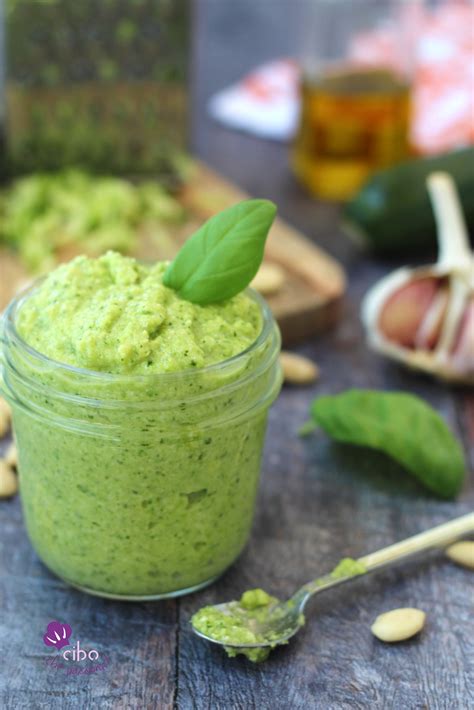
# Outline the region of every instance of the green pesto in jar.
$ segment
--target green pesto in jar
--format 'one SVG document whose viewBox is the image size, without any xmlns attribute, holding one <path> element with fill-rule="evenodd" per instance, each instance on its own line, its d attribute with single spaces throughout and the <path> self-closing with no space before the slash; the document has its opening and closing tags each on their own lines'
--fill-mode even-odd
<svg viewBox="0 0 474 710">
<path fill-rule="evenodd" d="M 56 361 L 84 369 L 112 374 L 152 374 L 183 371 L 192 368 L 201 368 L 227 359 L 243 351 L 257 338 L 262 326 L 260 310 L 257 304 L 243 293 L 223 303 L 201 306 L 182 299 L 172 290 L 161 283 L 167 265 L 163 262 L 148 266 L 114 252 L 109 252 L 100 258 L 94 259 L 81 256 L 53 271 L 20 310 L 17 326 L 18 332 L 30 346 Z"/>
<path fill-rule="evenodd" d="M 152 598 L 182 593 L 211 581 L 235 560 L 248 538 L 253 515 L 268 408 L 279 390 L 281 379 L 278 363 L 279 337 L 273 320 L 264 341 L 258 340 L 262 330 L 264 308 L 255 297 L 243 293 L 223 303 L 201 306 L 186 302 L 161 283 L 165 264 L 146 265 L 114 253 L 95 259 L 80 257 L 56 269 L 20 302 L 15 318 L 17 331 L 26 343 L 52 360 L 40 365 L 13 348 L 11 355 L 25 380 L 15 382 L 15 395 L 25 406 L 12 401 L 19 452 L 22 501 L 29 536 L 40 557 L 61 578 L 94 593 L 122 598 Z M 59 362 L 80 370 L 56 366 Z"/>
</svg>

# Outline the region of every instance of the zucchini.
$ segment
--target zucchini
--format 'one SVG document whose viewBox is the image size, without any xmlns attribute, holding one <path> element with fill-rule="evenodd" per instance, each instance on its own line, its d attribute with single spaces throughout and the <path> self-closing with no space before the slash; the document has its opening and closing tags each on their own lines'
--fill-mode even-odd
<svg viewBox="0 0 474 710">
<path fill-rule="evenodd" d="M 351 201 L 345 207 L 343 213 L 343 228 L 346 233 L 360 243 L 377 253 L 391 255 L 436 250 L 436 225 L 425 182 L 428 175 L 434 171 L 442 170 L 451 174 L 457 186 L 467 225 L 472 237 L 474 229 L 474 146 L 435 156 L 408 161 L 374 174 Z"/>
</svg>

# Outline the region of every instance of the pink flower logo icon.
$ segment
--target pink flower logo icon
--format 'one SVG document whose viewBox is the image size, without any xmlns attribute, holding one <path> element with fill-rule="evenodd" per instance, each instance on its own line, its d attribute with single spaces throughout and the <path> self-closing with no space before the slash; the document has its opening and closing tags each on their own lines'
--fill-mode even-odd
<svg viewBox="0 0 474 710">
<path fill-rule="evenodd" d="M 48 646 L 57 647 L 55 648 L 60 649 L 70 644 L 69 639 L 72 633 L 71 627 L 67 624 L 63 624 L 55 620 L 48 624 L 46 631 L 43 637 L 44 644 Z"/>
</svg>

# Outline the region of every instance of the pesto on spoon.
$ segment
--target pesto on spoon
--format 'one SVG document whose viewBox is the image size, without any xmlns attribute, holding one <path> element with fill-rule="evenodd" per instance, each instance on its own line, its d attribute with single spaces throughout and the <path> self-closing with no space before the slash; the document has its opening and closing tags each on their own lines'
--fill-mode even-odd
<svg viewBox="0 0 474 710">
<path fill-rule="evenodd" d="M 304 624 L 304 608 L 309 599 L 317 593 L 347 582 L 356 577 L 399 562 L 419 553 L 446 546 L 466 535 L 474 533 L 474 513 L 470 513 L 358 559 L 344 558 L 330 573 L 304 585 L 288 601 L 282 602 L 259 589 L 251 590 L 245 593 L 240 600 L 203 608 L 193 615 L 191 622 L 194 632 L 204 639 L 223 646 L 229 656 L 244 655 L 252 661 L 259 662 L 266 660 L 271 650 L 279 645 L 286 644 Z"/>
</svg>

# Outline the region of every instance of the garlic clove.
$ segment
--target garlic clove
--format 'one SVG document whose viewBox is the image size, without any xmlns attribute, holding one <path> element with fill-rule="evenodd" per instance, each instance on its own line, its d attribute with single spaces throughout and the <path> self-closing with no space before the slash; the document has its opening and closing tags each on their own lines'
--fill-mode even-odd
<svg viewBox="0 0 474 710">
<path fill-rule="evenodd" d="M 417 279 L 409 280 L 391 294 L 381 309 L 378 322 L 379 329 L 387 339 L 406 347 L 413 347 L 420 326 L 428 310 L 435 299 L 439 285 L 438 279 L 434 277 L 422 277 Z"/>
</svg>

